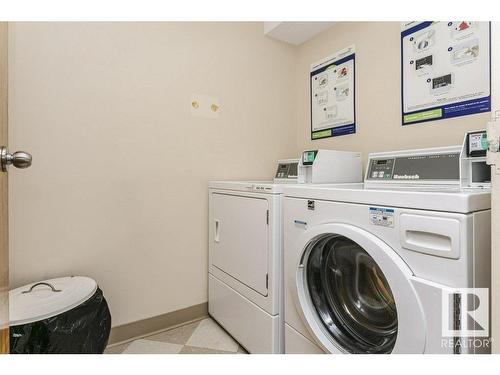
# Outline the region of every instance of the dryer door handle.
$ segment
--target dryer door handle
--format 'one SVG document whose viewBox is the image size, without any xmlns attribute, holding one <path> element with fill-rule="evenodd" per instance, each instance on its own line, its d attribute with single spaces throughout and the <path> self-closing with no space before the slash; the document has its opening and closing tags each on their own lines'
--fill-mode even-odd
<svg viewBox="0 0 500 375">
<path fill-rule="evenodd" d="M 220 226 L 220 220 L 216 219 L 214 221 L 215 226 L 214 237 L 214 242 L 219 242 Z"/>
</svg>

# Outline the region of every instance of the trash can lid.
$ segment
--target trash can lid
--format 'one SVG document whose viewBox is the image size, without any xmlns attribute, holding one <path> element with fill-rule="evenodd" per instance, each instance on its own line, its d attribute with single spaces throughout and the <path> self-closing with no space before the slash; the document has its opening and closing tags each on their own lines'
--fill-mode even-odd
<svg viewBox="0 0 500 375">
<path fill-rule="evenodd" d="M 68 311 L 86 301 L 94 294 L 97 289 L 97 285 L 96 281 L 88 277 L 76 276 L 65 277 L 52 279 L 34 283 L 21 287 L 9 291 L 9 318 L 11 326 L 26 324 L 52 317 Z"/>
</svg>

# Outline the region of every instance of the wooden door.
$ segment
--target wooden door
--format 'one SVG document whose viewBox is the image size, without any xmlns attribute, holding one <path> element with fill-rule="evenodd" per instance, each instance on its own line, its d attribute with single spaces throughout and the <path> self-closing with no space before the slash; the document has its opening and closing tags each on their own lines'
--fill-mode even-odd
<svg viewBox="0 0 500 375">
<path fill-rule="evenodd" d="M 6 173 L 0 171 L 0 354 L 9 352 L 8 303 L 9 280 L 8 235 L 8 178 Z M 7 125 L 8 121 L 7 112 L 7 84 L 8 80 L 7 69 L 7 53 L 8 51 L 7 38 L 8 27 L 6 22 L 0 22 L 0 146 L 7 146 Z"/>
</svg>

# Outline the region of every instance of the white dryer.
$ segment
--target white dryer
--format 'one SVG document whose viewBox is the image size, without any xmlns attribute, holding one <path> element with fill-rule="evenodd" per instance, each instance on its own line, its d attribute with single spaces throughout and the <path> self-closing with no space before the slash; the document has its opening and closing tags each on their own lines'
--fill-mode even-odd
<svg viewBox="0 0 500 375">
<path fill-rule="evenodd" d="M 487 332 L 462 335 L 467 328 L 463 318 L 470 308 L 456 288 L 490 288 L 490 189 L 461 189 L 461 169 L 460 164 L 462 148 L 458 147 L 370 154 L 365 183 L 340 186 L 316 185 L 286 187 L 284 195 L 285 353 L 465 353 L 489 351 L 487 338 L 476 345 L 473 339 Z M 462 160 L 473 160 L 467 154 Z M 479 302 L 488 305 L 484 299 Z"/>
<path fill-rule="evenodd" d="M 349 182 L 362 181 L 360 153 L 343 152 L 328 150 L 305 151 L 300 159 L 279 160 L 274 182 L 244 181 L 214 181 L 209 183 L 209 299 L 208 304 L 209 314 L 231 334 L 237 341 L 251 353 L 283 353 L 284 349 L 282 225 L 282 199 L 283 187 L 297 182 Z M 347 172 L 342 170 L 345 161 L 351 166 Z"/>
</svg>

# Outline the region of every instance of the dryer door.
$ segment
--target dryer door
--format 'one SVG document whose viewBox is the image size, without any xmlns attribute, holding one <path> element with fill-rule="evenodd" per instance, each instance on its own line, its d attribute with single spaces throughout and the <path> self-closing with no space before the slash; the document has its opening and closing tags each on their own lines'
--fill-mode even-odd
<svg viewBox="0 0 500 375">
<path fill-rule="evenodd" d="M 240 282 L 264 296 L 268 295 L 268 286 L 269 228 L 267 220 L 269 207 L 268 201 L 263 198 L 217 193 L 213 193 L 212 197 L 214 241 L 211 245 L 211 264 Z"/>
<path fill-rule="evenodd" d="M 423 353 L 425 344 L 425 327 L 423 315 L 416 293 L 410 281 L 412 273 L 408 267 L 388 245 L 373 235 L 359 228 L 343 224 L 326 224 L 307 231 L 307 237 L 302 245 L 303 251 L 297 270 L 297 290 L 303 316 L 313 336 L 323 348 L 330 352 L 369 353 Z"/>
</svg>

